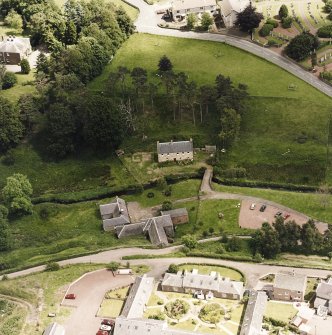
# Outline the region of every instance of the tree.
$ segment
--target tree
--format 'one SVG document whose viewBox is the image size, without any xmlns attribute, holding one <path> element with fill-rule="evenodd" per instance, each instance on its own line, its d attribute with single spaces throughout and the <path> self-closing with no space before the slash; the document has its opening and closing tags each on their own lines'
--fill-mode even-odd
<svg viewBox="0 0 332 335">
<path fill-rule="evenodd" d="M 173 209 L 173 205 L 172 202 L 168 201 L 164 201 L 161 208 L 161 211 L 168 211 Z"/>
<path fill-rule="evenodd" d="M 291 27 L 292 25 L 293 20 L 292 17 L 288 16 L 283 18 L 282 19 L 282 27 L 285 29 L 287 29 Z"/>
<path fill-rule="evenodd" d="M 302 248 L 304 253 L 306 254 L 310 254 L 314 252 L 320 252 L 322 248 L 323 237 L 322 236 L 315 225 L 313 221 L 310 220 L 305 224 L 302 227 L 301 232 Z"/>
<path fill-rule="evenodd" d="M 4 219 L 6 220 L 8 216 L 9 213 L 7 207 L 3 206 L 5 205 L 0 205 L 0 219 Z"/>
<path fill-rule="evenodd" d="M 317 53 L 315 52 L 314 51 L 311 55 L 311 64 L 313 68 L 317 65 Z"/>
<path fill-rule="evenodd" d="M 47 114 L 47 127 L 48 139 L 49 143 L 47 149 L 51 156 L 58 158 L 63 158 L 70 153 L 74 152 L 75 146 L 75 137 L 77 130 L 76 121 L 72 111 L 68 106 L 62 103 L 56 103 L 51 105 L 49 110 Z"/>
<path fill-rule="evenodd" d="M 258 252 L 266 258 L 275 258 L 281 250 L 281 246 L 278 237 L 278 233 L 267 223 L 263 223 L 262 228 L 256 231 L 253 237 L 252 242 L 254 253 L 255 254 Z"/>
<path fill-rule="evenodd" d="M 309 55 L 317 49 L 320 43 L 317 37 L 308 32 L 303 32 L 292 39 L 286 47 L 285 50 L 286 54 L 291 58 L 297 61 L 301 61 L 308 57 Z"/>
<path fill-rule="evenodd" d="M 6 219 L 0 217 L 0 251 L 7 251 L 11 249 L 11 236 L 8 224 Z"/>
<path fill-rule="evenodd" d="M 228 241 L 226 247 L 227 251 L 228 251 L 232 252 L 241 250 L 241 242 L 240 238 L 237 237 L 233 235 Z"/>
<path fill-rule="evenodd" d="M 210 26 L 214 23 L 213 17 L 207 12 L 205 12 L 202 14 L 201 21 L 201 26 L 204 30 L 208 30 Z"/>
<path fill-rule="evenodd" d="M 36 72 L 39 73 L 49 74 L 49 65 L 50 67 L 49 61 L 45 54 L 42 52 L 38 55 L 36 65 Z"/>
<path fill-rule="evenodd" d="M 198 21 L 198 20 L 197 16 L 193 13 L 191 13 L 187 15 L 187 28 L 191 30 L 192 28 L 193 30 L 196 25 Z"/>
<path fill-rule="evenodd" d="M 263 14 L 257 12 L 255 7 L 253 7 L 250 3 L 242 12 L 238 13 L 237 18 L 235 25 L 240 27 L 240 31 L 241 30 L 245 32 L 252 33 L 253 30 L 258 27 L 260 23 L 263 19 L 264 18 Z"/>
<path fill-rule="evenodd" d="M 128 15 L 126 11 L 124 10 L 122 6 L 120 6 L 116 11 L 116 19 L 118 24 L 120 28 L 126 35 L 128 37 L 135 32 L 135 27 L 131 19 Z"/>
<path fill-rule="evenodd" d="M 173 67 L 173 65 L 169 58 L 165 55 L 163 55 L 160 59 L 158 65 L 158 70 L 161 72 L 171 71 Z"/>
<path fill-rule="evenodd" d="M 23 22 L 22 17 L 13 9 L 11 9 L 7 15 L 4 20 L 5 24 L 11 28 L 16 30 L 20 32 L 21 30 L 22 32 Z"/>
<path fill-rule="evenodd" d="M 60 270 L 60 268 L 61 268 L 59 264 L 55 262 L 50 262 L 46 264 L 45 269 L 46 272 L 51 272 Z"/>
<path fill-rule="evenodd" d="M 224 108 L 221 112 L 220 122 L 221 124 L 221 130 L 218 136 L 222 142 L 223 146 L 230 146 L 231 144 L 237 137 L 240 129 L 241 117 L 236 111 L 235 109 L 229 108 Z M 219 101 L 217 104 L 217 108 L 220 110 L 222 105 Z"/>
<path fill-rule="evenodd" d="M 284 4 L 282 4 L 279 10 L 279 19 L 282 20 L 282 19 L 287 17 L 289 13 L 287 6 Z"/>
<path fill-rule="evenodd" d="M 38 98 L 31 94 L 24 94 L 26 95 L 21 95 L 18 102 L 18 107 L 20 115 L 21 122 L 23 123 L 25 129 L 25 133 L 30 133 L 37 121 L 37 119 L 39 112 L 39 105 L 40 103 Z"/>
<path fill-rule="evenodd" d="M 20 63 L 21 69 L 21 73 L 24 74 L 29 74 L 31 70 L 29 62 L 27 59 L 22 59 Z"/>
<path fill-rule="evenodd" d="M 112 271 L 113 276 L 115 276 L 115 272 L 119 269 L 120 265 L 118 262 L 113 261 L 109 263 L 106 267 L 108 270 Z"/>
<path fill-rule="evenodd" d="M 31 185 L 27 177 L 21 174 L 17 173 L 7 178 L 5 186 L 2 191 L 2 196 L 5 204 L 9 210 L 11 214 L 32 214 L 32 206 L 31 197 L 33 190 Z"/>
<path fill-rule="evenodd" d="M 196 237 L 188 234 L 189 235 L 184 235 L 181 240 L 185 247 L 192 249 L 196 248 L 198 243 Z"/>
<path fill-rule="evenodd" d="M 170 273 L 174 273 L 176 274 L 179 270 L 179 266 L 176 264 L 173 263 L 169 265 L 167 272 Z"/>
<path fill-rule="evenodd" d="M 67 22 L 65 34 L 65 41 L 64 41 L 66 45 L 71 45 L 76 43 L 77 41 L 77 29 L 75 23 L 71 20 L 68 22 Z"/>
<path fill-rule="evenodd" d="M 10 148 L 18 144 L 22 136 L 23 132 L 23 128 L 22 124 L 20 120 L 20 116 L 17 109 L 10 101 L 5 98 L 0 96 L 0 152 L 5 152 Z"/>
<path fill-rule="evenodd" d="M 15 74 L 15 73 L 8 71 L 7 70 L 3 78 L 2 85 L 2 89 L 8 89 L 14 86 L 17 82 L 17 78 Z"/>
</svg>

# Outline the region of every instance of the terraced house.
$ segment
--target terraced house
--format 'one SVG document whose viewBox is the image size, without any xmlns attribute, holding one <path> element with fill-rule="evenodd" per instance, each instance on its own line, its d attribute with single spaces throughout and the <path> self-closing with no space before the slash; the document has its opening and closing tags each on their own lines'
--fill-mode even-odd
<svg viewBox="0 0 332 335">
<path fill-rule="evenodd" d="M 160 143 L 158 140 L 157 144 L 158 162 L 160 163 L 170 161 L 174 161 L 193 160 L 193 142 L 191 138 L 189 141 L 182 141 L 172 142 L 174 141 Z"/>
</svg>

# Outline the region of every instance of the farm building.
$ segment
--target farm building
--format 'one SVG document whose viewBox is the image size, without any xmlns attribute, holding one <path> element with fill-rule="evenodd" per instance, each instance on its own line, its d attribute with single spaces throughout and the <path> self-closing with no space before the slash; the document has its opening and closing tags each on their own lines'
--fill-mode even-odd
<svg viewBox="0 0 332 335">
<path fill-rule="evenodd" d="M 240 300 L 243 296 L 244 290 L 243 282 L 232 281 L 228 278 L 223 278 L 217 273 L 213 272 L 209 275 L 198 274 L 196 270 L 191 271 L 193 272 L 183 271 L 185 272 L 180 271 L 176 274 L 166 273 L 162 282 L 161 287 L 163 291 L 185 293 L 193 294 L 198 291 L 202 291 L 205 296 L 211 293 L 217 298 L 234 299 Z"/>
<path fill-rule="evenodd" d="M 186 208 L 178 208 L 180 209 L 176 209 L 165 211 L 161 211 L 161 215 L 170 215 L 172 221 L 174 225 L 184 224 L 189 222 L 189 217 L 188 212 Z"/>
<path fill-rule="evenodd" d="M 193 142 L 191 138 L 189 141 L 169 142 L 160 143 L 158 140 L 157 144 L 158 162 L 161 163 L 161 162 L 174 161 L 193 160 Z"/>
<path fill-rule="evenodd" d="M 12 36 L 2 37 L 0 41 L 0 63 L 8 65 L 18 65 L 22 59 L 27 58 L 31 54 L 32 50 L 29 38 L 18 37 Z"/>
<path fill-rule="evenodd" d="M 127 207 L 125 200 L 122 199 L 118 197 L 116 197 L 111 203 L 103 205 L 100 205 L 100 211 L 103 222 L 103 227 L 105 231 L 110 231 L 114 230 L 116 226 L 129 224 L 130 220 Z"/>
</svg>

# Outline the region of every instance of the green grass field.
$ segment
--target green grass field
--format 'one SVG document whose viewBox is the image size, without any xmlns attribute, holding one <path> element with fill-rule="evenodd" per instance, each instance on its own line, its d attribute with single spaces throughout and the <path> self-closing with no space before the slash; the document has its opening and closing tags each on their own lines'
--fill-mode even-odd
<svg viewBox="0 0 332 335">
<path fill-rule="evenodd" d="M 236 85 L 241 82 L 247 84 L 252 97 L 248 100 L 242 120 L 241 132 L 238 140 L 222 159 L 222 164 L 225 168 L 236 167 L 246 168 L 249 179 L 254 179 L 279 182 L 290 182 L 300 184 L 318 184 L 325 179 L 328 166 L 327 159 L 328 124 L 330 112 L 331 99 L 292 75 L 272 64 L 253 55 L 221 43 L 208 42 L 140 34 L 136 34 L 129 39 L 118 52 L 111 64 L 106 67 L 104 73 L 89 84 L 90 89 L 97 92 L 103 90 L 108 74 L 119 66 L 124 65 L 131 69 L 136 66 L 146 67 L 151 76 L 155 76 L 158 60 L 165 53 L 173 63 L 175 71 L 183 71 L 200 84 L 213 82 L 217 74 L 229 75 Z M 149 117 L 153 127 L 144 129 L 144 134 L 155 141 L 155 130 L 164 129 L 164 124 L 171 123 L 171 116 L 161 120 Z M 185 123 L 177 123 L 173 134 L 188 133 L 188 128 L 194 134 L 199 128 Z M 203 125 L 206 133 L 212 134 L 215 120 L 210 120 Z M 290 83 L 296 86 L 295 90 L 288 90 Z M 214 139 L 202 137 L 203 141 L 210 141 Z M 247 65 L 239 67 L 239 61 Z M 332 178 L 329 173 L 328 180 Z M 168 135 L 172 135 L 171 129 Z"/>
<path fill-rule="evenodd" d="M 329 202 L 325 209 L 321 201 L 323 196 L 315 193 L 304 193 L 284 191 L 276 190 L 241 187 L 219 185 L 214 183 L 213 186 L 214 190 L 224 192 L 247 195 L 267 199 L 299 211 L 302 212 L 315 219 L 327 222 L 332 223 L 332 196 L 329 196 Z"/>
<path fill-rule="evenodd" d="M 25 266 L 31 266 L 41 263 L 45 263 L 53 259 L 63 259 L 104 249 L 108 249 L 114 247 L 141 245 L 142 246 L 151 246 L 150 242 L 143 236 L 119 239 L 112 233 L 105 233 L 102 228 L 102 223 L 99 211 L 99 204 L 106 203 L 111 199 L 104 199 L 101 201 L 91 201 L 68 205 L 64 205 L 47 203 L 35 205 L 33 214 L 11 221 L 10 228 L 13 238 L 13 249 L 9 252 L 2 252 L 0 262 L 2 266 L 7 264 L 7 268 L 13 268 Z M 161 191 L 153 189 L 144 192 L 140 195 L 123 197 L 128 201 L 137 201 L 143 206 L 147 207 L 154 206 L 161 203 L 166 200 L 174 200 L 186 197 L 197 196 L 200 180 L 188 180 L 172 185 L 172 195 L 166 198 Z M 147 193 L 153 191 L 155 195 L 152 199 L 147 197 Z"/>
<path fill-rule="evenodd" d="M 269 301 L 266 308 L 264 316 L 266 317 L 270 317 L 274 319 L 282 321 L 287 323 L 296 315 L 297 311 L 292 305 L 291 303 L 289 304 L 275 302 Z"/>
<path fill-rule="evenodd" d="M 0 335 L 10 335 L 14 333 L 19 334 L 22 330 L 27 312 L 26 308 L 20 305 L 9 300 L 4 299 L 0 298 Z"/>
</svg>

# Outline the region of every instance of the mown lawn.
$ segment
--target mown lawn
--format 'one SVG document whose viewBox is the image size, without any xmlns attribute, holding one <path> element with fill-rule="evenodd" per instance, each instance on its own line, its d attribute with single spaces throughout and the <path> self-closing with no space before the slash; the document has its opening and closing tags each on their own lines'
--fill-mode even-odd
<svg viewBox="0 0 332 335">
<path fill-rule="evenodd" d="M 272 318 L 276 320 L 282 321 L 287 323 L 296 315 L 297 311 L 290 302 L 290 304 L 281 303 L 277 302 L 269 301 L 266 308 L 264 315 L 265 317 L 269 317 Z"/>
<path fill-rule="evenodd" d="M 315 219 L 327 222 L 332 223 L 332 196 L 327 197 L 330 199 L 325 208 L 322 202 L 322 195 L 315 193 L 305 193 L 285 191 L 278 190 L 264 189 L 241 187 L 229 186 L 221 185 L 214 183 L 213 188 L 217 191 L 233 193 L 246 195 L 258 197 L 276 202 L 289 207 L 305 214 Z"/>
<path fill-rule="evenodd" d="M 189 264 L 184 264 L 179 266 L 179 269 L 182 270 L 192 271 L 193 269 L 197 269 L 199 274 L 209 274 L 213 271 L 214 271 L 220 274 L 221 276 L 229 278 L 236 281 L 241 281 L 243 278 L 240 272 L 237 271 L 233 269 L 220 266 L 209 265 Z"/>
</svg>

